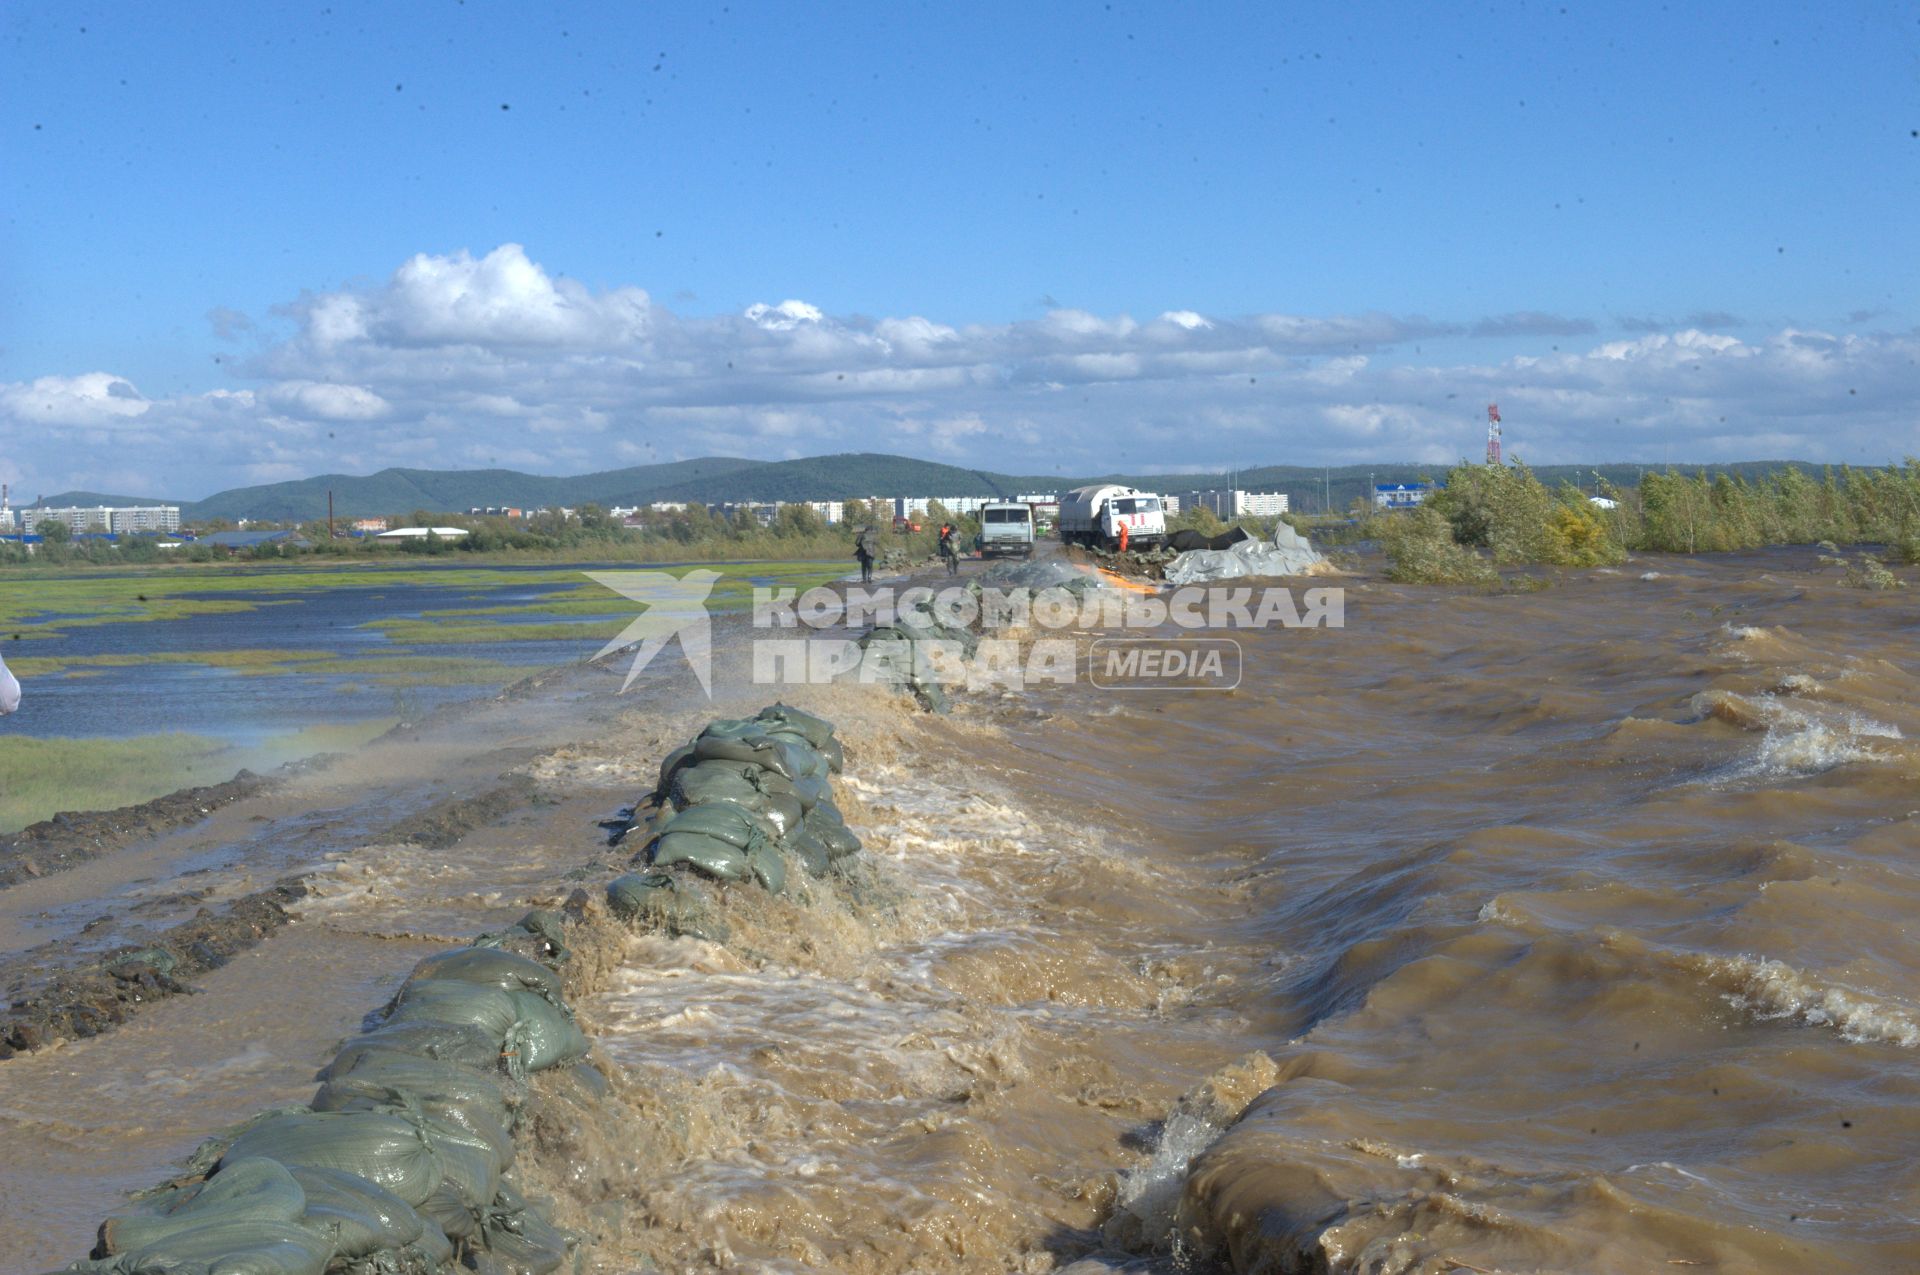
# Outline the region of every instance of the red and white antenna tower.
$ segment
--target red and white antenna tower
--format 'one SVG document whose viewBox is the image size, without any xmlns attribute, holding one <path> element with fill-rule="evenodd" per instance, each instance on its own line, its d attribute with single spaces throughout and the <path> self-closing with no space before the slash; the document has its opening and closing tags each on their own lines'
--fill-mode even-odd
<svg viewBox="0 0 1920 1275">
<path fill-rule="evenodd" d="M 1487 407 L 1488 429 L 1486 449 L 1486 463 L 1490 466 L 1498 466 L 1502 464 L 1502 431 L 1501 418 L 1497 404 L 1491 403 Z"/>
</svg>

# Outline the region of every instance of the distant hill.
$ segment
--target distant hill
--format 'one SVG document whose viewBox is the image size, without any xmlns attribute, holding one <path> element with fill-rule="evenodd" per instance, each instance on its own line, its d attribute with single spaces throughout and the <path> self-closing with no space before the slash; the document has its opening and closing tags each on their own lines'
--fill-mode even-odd
<svg viewBox="0 0 1920 1275">
<path fill-rule="evenodd" d="M 717 478 L 763 463 L 733 458 L 706 458 L 565 477 L 534 475 L 508 470 L 444 471 L 390 468 L 367 476 L 330 474 L 299 480 L 223 491 L 183 507 L 183 516 L 197 521 L 215 518 L 281 521 L 321 519 L 328 514 L 328 491 L 332 491 L 335 516 L 348 518 L 427 511 L 456 512 L 475 507 L 637 503 L 664 486 Z"/>
<path fill-rule="evenodd" d="M 852 453 L 767 463 L 720 476 L 704 476 L 659 489 L 651 499 L 671 500 L 784 502 L 906 495 L 970 496 L 1015 495 L 1022 480 L 995 473 L 893 455 Z"/>
<path fill-rule="evenodd" d="M 40 497 L 31 508 L 46 508 L 100 506 L 137 506 L 176 505 L 182 502 L 154 497 L 118 495 L 81 490 L 75 490 Z"/>
<path fill-rule="evenodd" d="M 1389 463 L 1335 467 L 1268 466 L 1227 472 L 1178 474 L 1135 472 L 1083 475 L 1014 475 L 886 454 L 852 453 L 773 462 L 717 456 L 555 478 L 502 469 L 453 471 L 391 468 L 366 476 L 336 474 L 220 492 L 199 501 L 175 502 L 74 490 L 45 498 L 48 505 L 180 503 L 187 520 L 305 521 L 325 518 L 330 489 L 337 518 L 456 512 L 479 506 L 634 505 L 663 500 L 783 502 L 877 496 L 989 496 L 1066 490 L 1093 481 L 1116 481 L 1164 494 L 1223 487 L 1286 492 L 1295 511 L 1339 510 L 1369 495 L 1371 484 L 1407 482 L 1443 475 L 1448 465 Z M 1591 490 L 1596 472 L 1617 486 L 1634 486 L 1648 466 L 1605 464 L 1594 466 L 1544 466 L 1536 471 L 1549 485 L 1571 480 Z M 1752 478 L 1800 462 L 1758 461 L 1709 466 L 1713 470 Z"/>
</svg>

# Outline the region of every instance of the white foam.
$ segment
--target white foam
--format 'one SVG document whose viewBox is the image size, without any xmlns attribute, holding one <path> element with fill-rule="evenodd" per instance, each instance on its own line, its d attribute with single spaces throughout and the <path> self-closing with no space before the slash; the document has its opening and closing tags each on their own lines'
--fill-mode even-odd
<svg viewBox="0 0 1920 1275">
<path fill-rule="evenodd" d="M 1882 1002 L 1843 986 L 1828 984 L 1781 961 L 1746 956 L 1707 959 L 1709 976 L 1718 982 L 1732 983 L 1734 990 L 1724 994 L 1728 1003 L 1764 1021 L 1790 1019 L 1811 1026 L 1831 1027 L 1844 1039 L 1858 1043 L 1881 1042 L 1912 1048 L 1920 1045 L 1920 1026 L 1911 1009 Z"/>
</svg>

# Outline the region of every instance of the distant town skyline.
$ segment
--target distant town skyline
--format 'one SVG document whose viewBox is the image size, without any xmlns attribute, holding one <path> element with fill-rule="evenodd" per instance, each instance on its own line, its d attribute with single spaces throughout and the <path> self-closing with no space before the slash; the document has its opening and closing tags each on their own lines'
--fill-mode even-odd
<svg viewBox="0 0 1920 1275">
<path fill-rule="evenodd" d="M 906 11 L 896 6 L 596 6 L 562 13 L 339 3 L 297 15 L 212 3 L 132 9 L 29 2 L 8 10 L 6 301 L 0 308 L 0 476 L 18 496 L 79 489 L 193 499 L 236 486 L 395 466 L 571 474 L 715 454 L 765 459 L 875 450 L 1015 473 L 1216 471 L 1265 464 L 1441 463 L 1479 455 L 1486 402 L 1502 404 L 1509 452 L 1536 464 L 1784 459 L 1879 465 L 1919 452 L 1920 125 L 1912 83 L 1920 23 L 1896 6 L 1498 6 L 1464 15 L 1399 4 L 1296 13 L 1272 6 L 992 5 Z"/>
</svg>

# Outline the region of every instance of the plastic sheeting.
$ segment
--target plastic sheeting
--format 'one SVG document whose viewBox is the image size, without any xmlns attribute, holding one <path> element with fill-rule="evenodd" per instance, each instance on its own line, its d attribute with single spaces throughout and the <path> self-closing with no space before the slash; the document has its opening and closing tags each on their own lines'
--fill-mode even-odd
<svg viewBox="0 0 1920 1275">
<path fill-rule="evenodd" d="M 1224 549 L 1192 550 L 1181 554 L 1165 569 L 1167 583 L 1177 586 L 1247 577 L 1279 577 L 1305 574 L 1314 566 L 1325 561 L 1324 557 L 1288 524 L 1280 522 L 1272 540 L 1246 539 Z"/>
</svg>

